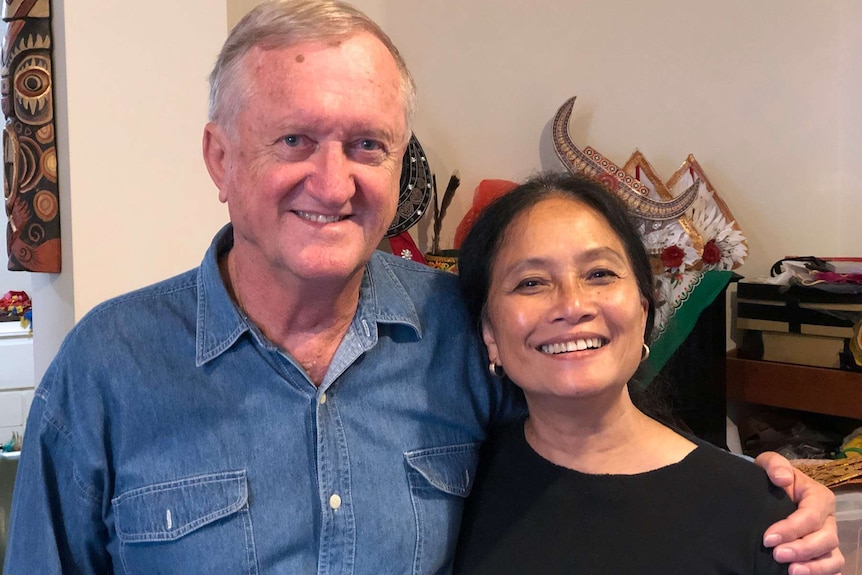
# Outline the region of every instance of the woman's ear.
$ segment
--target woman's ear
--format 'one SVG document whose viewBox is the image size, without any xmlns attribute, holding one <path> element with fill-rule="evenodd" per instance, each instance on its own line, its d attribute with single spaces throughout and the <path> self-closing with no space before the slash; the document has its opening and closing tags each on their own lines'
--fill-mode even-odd
<svg viewBox="0 0 862 575">
<path fill-rule="evenodd" d="M 643 314 L 643 318 L 642 323 L 643 327 L 642 332 L 645 328 L 647 319 L 649 312 L 649 303 L 647 299 L 641 296 L 641 302 Z"/>
<path fill-rule="evenodd" d="M 491 328 L 487 319 L 483 319 L 481 322 L 481 326 L 482 338 L 488 350 L 489 360 L 499 365 L 502 365 L 499 356 L 498 350 L 492 328 Z"/>
</svg>

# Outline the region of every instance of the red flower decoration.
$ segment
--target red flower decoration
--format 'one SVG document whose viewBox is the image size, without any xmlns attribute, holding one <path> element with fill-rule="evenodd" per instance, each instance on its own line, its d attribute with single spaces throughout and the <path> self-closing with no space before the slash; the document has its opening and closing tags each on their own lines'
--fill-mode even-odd
<svg viewBox="0 0 862 575">
<path fill-rule="evenodd" d="M 611 192 L 615 192 L 619 187 L 619 180 L 614 176 L 608 173 L 601 173 L 597 178 L 598 182 L 608 190 Z"/>
<path fill-rule="evenodd" d="M 708 241 L 704 246 L 702 257 L 702 261 L 708 265 L 712 265 L 721 262 L 721 251 L 714 239 Z"/>
<path fill-rule="evenodd" d="M 682 265 L 685 254 L 684 250 L 677 246 L 673 245 L 664 249 L 661 254 L 661 259 L 664 266 L 669 269 L 678 268 Z"/>
</svg>

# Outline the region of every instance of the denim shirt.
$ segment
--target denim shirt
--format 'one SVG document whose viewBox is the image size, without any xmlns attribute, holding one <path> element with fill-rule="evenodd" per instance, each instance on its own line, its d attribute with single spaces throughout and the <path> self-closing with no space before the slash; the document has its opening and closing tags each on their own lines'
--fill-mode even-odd
<svg viewBox="0 0 862 575">
<path fill-rule="evenodd" d="M 268 340 L 232 303 L 220 278 L 217 259 L 233 245 L 229 225 L 216 236 L 200 268 L 104 303 L 85 316 L 70 333 L 38 388 L 29 417 L 15 490 L 5 569 L 6 575 L 67 573 L 176 574 L 365 574 L 448 573 L 465 497 L 471 490 L 480 442 L 489 423 L 513 410 L 509 391 L 487 377 L 487 369 L 452 276 L 386 254 L 376 253 L 365 269 L 357 311 L 320 387 L 315 387 L 295 360 Z"/>
</svg>

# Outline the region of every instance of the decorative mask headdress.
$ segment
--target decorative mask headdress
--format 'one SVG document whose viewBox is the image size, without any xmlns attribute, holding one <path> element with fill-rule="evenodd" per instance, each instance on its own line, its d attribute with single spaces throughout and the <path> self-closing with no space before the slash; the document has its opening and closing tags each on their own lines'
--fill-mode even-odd
<svg viewBox="0 0 862 575">
<path fill-rule="evenodd" d="M 661 182 L 650 164 L 640 152 L 636 151 L 622 169 L 590 147 L 582 150 L 574 143 L 568 132 L 568 124 L 576 97 L 571 97 L 559 108 L 553 122 L 553 139 L 555 150 L 560 160 L 569 171 L 586 175 L 595 179 L 624 202 L 631 214 L 639 221 L 642 238 L 651 255 L 664 258 L 668 249 L 679 251 L 679 262 L 673 266 L 678 273 L 687 269 L 732 269 L 741 265 L 747 255 L 747 243 L 728 208 L 712 187 L 694 156 L 690 155 L 666 185 Z"/>
</svg>

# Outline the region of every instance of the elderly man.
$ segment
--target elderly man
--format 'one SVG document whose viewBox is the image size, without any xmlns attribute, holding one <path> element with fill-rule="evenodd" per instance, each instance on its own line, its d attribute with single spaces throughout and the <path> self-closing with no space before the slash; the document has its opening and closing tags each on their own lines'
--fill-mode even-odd
<svg viewBox="0 0 862 575">
<path fill-rule="evenodd" d="M 245 17 L 228 38 L 211 77 L 211 121 L 204 131 L 203 155 L 221 200 L 229 205 L 231 224 L 219 232 L 198 269 L 100 305 L 75 327 L 39 386 L 29 419 L 17 484 L 5 573 L 183 573 L 326 573 L 330 574 L 439 573 L 449 569 L 464 497 L 470 492 L 478 447 L 489 424 L 516 411 L 506 389 L 488 379 L 452 277 L 374 251 L 396 213 L 400 161 L 409 137 L 414 95 L 412 80 L 400 55 L 379 27 L 348 4 L 311 0 L 264 3 Z M 793 492 L 812 492 L 796 515 L 772 529 L 791 560 L 820 559 L 798 566 L 813 573 L 834 573 L 840 566 L 828 494 L 796 475 Z M 793 482 L 785 460 L 772 457 L 773 473 Z M 805 540 L 789 541 L 816 528 Z"/>
</svg>

